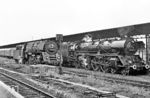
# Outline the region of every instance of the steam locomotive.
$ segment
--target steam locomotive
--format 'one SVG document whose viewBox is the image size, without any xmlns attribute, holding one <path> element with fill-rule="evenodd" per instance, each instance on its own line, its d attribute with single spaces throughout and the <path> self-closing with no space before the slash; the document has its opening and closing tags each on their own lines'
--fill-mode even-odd
<svg viewBox="0 0 150 98">
<path fill-rule="evenodd" d="M 18 45 L 14 48 L 12 48 L 0 50 L 0 55 L 3 56 L 7 57 L 12 58 L 18 63 L 29 64 L 41 64 L 43 63 L 56 65 L 59 64 L 60 60 L 60 56 L 61 56 L 59 52 L 58 51 L 58 44 L 54 41 L 47 40 L 43 41 L 42 40 L 40 41 L 36 41 L 23 44 L 19 45 Z"/>
<path fill-rule="evenodd" d="M 99 70 L 103 72 L 114 73 L 119 73 L 124 75 L 128 75 L 131 72 L 136 71 L 140 71 L 147 72 L 150 67 L 150 66 L 145 63 L 144 60 L 141 59 L 139 55 L 136 55 L 137 50 L 144 47 L 144 43 L 141 41 L 135 41 L 134 39 L 130 38 L 124 38 L 126 39 L 114 40 L 102 40 L 104 41 L 96 40 L 94 41 L 90 39 L 90 40 L 77 42 L 69 43 L 63 43 L 62 47 L 63 63 L 66 67 L 66 65 L 72 66 L 78 68 L 84 68 L 90 70 L 98 71 Z"/>
</svg>

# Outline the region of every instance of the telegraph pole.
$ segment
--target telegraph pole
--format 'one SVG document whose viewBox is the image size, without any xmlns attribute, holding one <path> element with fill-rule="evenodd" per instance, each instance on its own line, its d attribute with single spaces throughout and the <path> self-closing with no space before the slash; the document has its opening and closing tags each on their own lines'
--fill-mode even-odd
<svg viewBox="0 0 150 98">
<path fill-rule="evenodd" d="M 56 42 L 57 40 L 59 47 L 59 51 L 58 49 L 60 57 L 60 62 L 58 68 L 58 73 L 61 74 L 63 73 L 62 68 L 62 47 L 63 35 L 61 34 L 56 34 Z"/>
<path fill-rule="evenodd" d="M 148 35 L 146 33 L 146 62 L 148 65 Z"/>
</svg>

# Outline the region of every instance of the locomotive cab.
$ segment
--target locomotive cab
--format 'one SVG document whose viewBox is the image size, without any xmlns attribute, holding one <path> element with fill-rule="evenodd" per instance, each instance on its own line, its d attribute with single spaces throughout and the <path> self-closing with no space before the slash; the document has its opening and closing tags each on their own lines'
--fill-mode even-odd
<svg viewBox="0 0 150 98">
<path fill-rule="evenodd" d="M 24 45 L 17 45 L 15 51 L 14 49 L 13 57 L 17 64 L 18 63 L 23 64 L 24 62 L 24 48 L 25 50 Z"/>
</svg>

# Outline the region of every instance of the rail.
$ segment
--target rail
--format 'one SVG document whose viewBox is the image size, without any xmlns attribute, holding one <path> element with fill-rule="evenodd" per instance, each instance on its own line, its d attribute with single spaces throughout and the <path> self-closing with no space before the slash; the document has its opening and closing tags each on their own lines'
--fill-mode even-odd
<svg viewBox="0 0 150 98">
<path fill-rule="evenodd" d="M 0 69 L 0 74 L 4 76 L 10 78 L 8 79 L 12 79 L 12 80 L 17 82 L 18 83 L 23 85 L 31 89 L 36 91 L 37 92 L 38 92 L 46 97 L 51 98 L 57 98 L 55 97 L 49 93 L 42 90 L 30 84 L 24 82 L 16 78 L 15 78 L 9 74 L 5 74 L 7 73 L 5 71 Z"/>
</svg>

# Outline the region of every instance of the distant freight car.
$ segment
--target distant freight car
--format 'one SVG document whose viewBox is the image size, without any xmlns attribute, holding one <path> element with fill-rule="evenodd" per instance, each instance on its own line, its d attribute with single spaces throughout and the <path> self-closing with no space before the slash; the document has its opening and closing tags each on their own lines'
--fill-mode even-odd
<svg viewBox="0 0 150 98">
<path fill-rule="evenodd" d="M 0 56 L 11 58 L 13 58 L 15 48 L 7 48 L 5 49 L 1 49 L 0 52 Z"/>
</svg>

